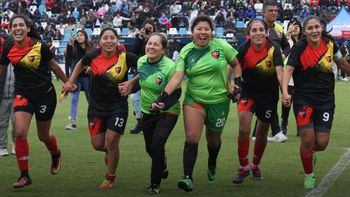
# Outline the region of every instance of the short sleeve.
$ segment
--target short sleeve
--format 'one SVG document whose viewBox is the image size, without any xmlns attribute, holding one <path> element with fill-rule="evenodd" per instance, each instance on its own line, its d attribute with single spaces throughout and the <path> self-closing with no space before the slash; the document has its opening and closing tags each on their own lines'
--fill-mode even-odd
<svg viewBox="0 0 350 197">
<path fill-rule="evenodd" d="M 223 48 L 225 56 L 227 62 L 230 63 L 235 59 L 238 53 L 237 50 L 232 47 L 226 40 L 222 40 Z"/>
<path fill-rule="evenodd" d="M 184 51 L 185 50 L 181 50 L 180 54 L 179 55 L 178 59 L 176 63 L 176 71 L 185 71 L 185 59 L 186 55 Z"/>
<path fill-rule="evenodd" d="M 283 62 L 282 55 L 280 48 L 277 46 L 275 46 L 275 48 L 273 56 L 273 61 L 275 66 L 283 66 Z"/>
<path fill-rule="evenodd" d="M 41 46 L 41 54 L 45 61 L 45 62 L 49 62 L 50 60 L 54 58 L 54 57 L 48 46 L 46 44 L 42 43 Z"/>
<path fill-rule="evenodd" d="M 135 54 L 127 52 L 126 55 L 127 64 L 130 69 L 130 67 L 136 69 L 137 69 L 137 64 L 138 58 Z"/>
</svg>

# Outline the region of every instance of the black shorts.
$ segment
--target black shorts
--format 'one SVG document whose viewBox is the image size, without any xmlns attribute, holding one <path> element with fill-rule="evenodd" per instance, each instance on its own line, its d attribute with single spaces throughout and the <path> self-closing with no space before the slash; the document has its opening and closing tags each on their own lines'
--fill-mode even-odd
<svg viewBox="0 0 350 197">
<path fill-rule="evenodd" d="M 238 113 L 244 111 L 249 111 L 256 114 L 257 118 L 262 121 L 267 123 L 271 123 L 272 121 L 272 116 L 276 113 L 277 107 L 277 103 L 273 102 L 271 102 L 271 105 L 262 104 L 257 102 L 250 98 L 246 97 L 245 98 L 241 98 L 238 103 L 238 108 L 237 106 Z"/>
<path fill-rule="evenodd" d="M 311 105 L 303 100 L 299 99 L 294 99 L 294 113 L 296 118 L 297 126 L 298 130 L 305 128 L 314 128 L 315 132 L 330 132 L 331 129 L 334 116 L 335 106 L 334 108 L 334 103 L 332 102 L 322 105 L 322 107 L 316 107 Z"/>
<path fill-rule="evenodd" d="M 27 112 L 33 114 L 35 114 L 36 120 L 40 121 L 44 121 L 51 120 L 54 114 L 57 102 L 56 93 L 54 88 L 52 87 L 47 93 L 40 97 L 33 99 L 27 98 L 19 94 L 16 95 L 14 101 L 14 112 L 23 111 L 23 112 Z"/>
<path fill-rule="evenodd" d="M 114 114 L 109 116 L 103 117 L 99 117 L 92 115 L 88 115 L 89 127 L 90 136 L 92 137 L 105 132 L 109 129 L 118 133 L 123 136 L 128 117 L 128 113 L 116 113 Z"/>
</svg>

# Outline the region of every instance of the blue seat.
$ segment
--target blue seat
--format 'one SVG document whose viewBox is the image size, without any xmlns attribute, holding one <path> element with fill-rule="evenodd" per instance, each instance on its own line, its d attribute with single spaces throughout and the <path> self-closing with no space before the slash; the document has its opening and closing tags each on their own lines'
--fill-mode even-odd
<svg viewBox="0 0 350 197">
<path fill-rule="evenodd" d="M 65 41 L 69 41 L 72 31 L 72 29 L 71 28 L 67 28 L 64 33 L 64 37 L 63 40 Z"/>
<path fill-rule="evenodd" d="M 179 29 L 178 34 L 181 35 L 187 35 L 187 29 L 183 27 L 182 27 L 180 28 Z"/>
<path fill-rule="evenodd" d="M 245 25 L 243 21 L 237 21 L 236 24 L 236 28 L 238 29 L 242 29 L 246 26 Z"/>
<path fill-rule="evenodd" d="M 129 28 L 122 28 L 121 35 L 126 36 L 129 34 Z"/>
<path fill-rule="evenodd" d="M 257 15 L 256 18 L 257 19 L 263 20 L 263 16 L 261 15 Z"/>
<path fill-rule="evenodd" d="M 39 9 L 39 13 L 42 14 L 47 11 L 46 10 L 46 9 L 44 5 L 40 5 L 38 9 Z"/>
<path fill-rule="evenodd" d="M 89 38 L 90 40 L 93 32 L 91 28 L 86 28 L 85 31 L 87 34 Z"/>
<path fill-rule="evenodd" d="M 215 36 L 218 37 L 224 37 L 224 28 L 222 27 L 217 27 L 215 31 Z"/>
</svg>

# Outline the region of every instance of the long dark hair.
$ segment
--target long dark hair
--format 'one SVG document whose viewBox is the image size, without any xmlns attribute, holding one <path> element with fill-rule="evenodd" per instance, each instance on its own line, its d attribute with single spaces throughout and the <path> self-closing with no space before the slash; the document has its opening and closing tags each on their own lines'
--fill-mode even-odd
<svg viewBox="0 0 350 197">
<path fill-rule="evenodd" d="M 88 52 L 92 50 L 93 49 L 93 45 L 92 44 L 89 40 L 89 38 L 86 31 L 82 30 L 78 30 L 77 33 L 78 34 L 79 32 L 83 34 L 85 38 L 85 51 Z M 78 41 L 76 39 L 74 42 L 73 52 L 74 52 L 76 51 L 76 47 L 75 46 L 79 45 Z"/>
<path fill-rule="evenodd" d="M 34 38 L 38 40 L 41 40 L 42 39 L 40 35 L 36 29 L 33 24 L 28 18 L 28 17 L 24 15 L 18 14 L 19 15 L 14 15 L 11 19 L 9 23 L 9 27 L 10 29 L 12 28 L 12 24 L 15 19 L 19 18 L 23 19 L 26 25 L 26 26 L 30 28 L 30 30 L 27 35 L 28 36 L 32 38 Z"/>
<path fill-rule="evenodd" d="M 287 29 L 290 28 L 288 27 L 294 23 L 294 25 L 297 25 L 299 27 L 300 31 L 298 35 L 297 40 L 292 36 L 291 37 L 292 41 L 293 39 L 293 43 L 296 43 L 296 41 L 301 39 L 303 36 L 303 31 L 302 31 L 303 29 L 301 23 L 298 19 L 294 18 L 291 20 L 290 20 L 287 26 Z"/>
<path fill-rule="evenodd" d="M 316 16 L 313 15 L 308 17 L 304 20 L 303 25 L 303 30 L 304 30 L 309 21 L 313 19 L 318 21 L 321 25 L 321 21 L 319 17 L 317 16 Z M 322 30 L 322 37 L 329 40 L 334 41 L 334 38 L 326 31 Z"/>
</svg>

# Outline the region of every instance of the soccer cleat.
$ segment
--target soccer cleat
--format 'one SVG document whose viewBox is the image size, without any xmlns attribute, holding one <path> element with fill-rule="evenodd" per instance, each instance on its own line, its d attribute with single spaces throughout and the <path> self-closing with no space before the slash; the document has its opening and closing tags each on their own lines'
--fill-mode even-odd
<svg viewBox="0 0 350 197">
<path fill-rule="evenodd" d="M 111 180 L 105 179 L 99 187 L 101 189 L 108 189 L 112 188 L 114 184 L 114 180 Z"/>
<path fill-rule="evenodd" d="M 304 181 L 304 188 L 307 189 L 313 189 L 315 186 L 315 179 L 314 175 L 306 175 Z"/>
<path fill-rule="evenodd" d="M 192 192 L 193 190 L 193 182 L 191 178 L 187 177 L 184 178 L 178 181 L 178 188 L 184 190 L 186 192 Z"/>
<path fill-rule="evenodd" d="M 154 195 L 155 194 L 159 194 L 160 193 L 160 189 L 158 184 L 152 184 L 147 188 L 147 192 L 150 194 Z"/>
<path fill-rule="evenodd" d="M 75 123 L 71 123 L 69 124 L 64 128 L 67 130 L 76 130 L 77 128 L 76 124 Z"/>
<path fill-rule="evenodd" d="M 251 167 L 252 175 L 253 175 L 253 179 L 259 181 L 263 179 L 262 175 L 261 174 L 260 169 L 258 165 L 255 165 Z"/>
<path fill-rule="evenodd" d="M 216 168 L 209 168 L 207 171 L 208 183 L 210 184 L 215 183 L 216 172 Z"/>
<path fill-rule="evenodd" d="M 244 178 L 248 176 L 249 174 L 250 176 L 250 173 L 249 168 L 240 168 L 237 173 L 236 177 L 233 179 L 233 183 L 235 184 L 239 184 L 243 183 Z"/>
<path fill-rule="evenodd" d="M 18 178 L 17 183 L 16 181 L 13 185 L 13 187 L 17 189 L 18 188 L 22 188 L 26 186 L 31 185 L 32 182 L 30 177 L 28 176 L 22 176 Z"/>
<path fill-rule="evenodd" d="M 51 172 L 52 175 L 56 175 L 59 171 L 61 166 L 61 152 L 59 149 L 59 153 L 56 155 L 50 157 L 52 157 Z"/>
</svg>

